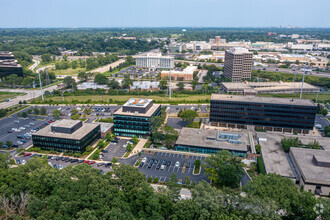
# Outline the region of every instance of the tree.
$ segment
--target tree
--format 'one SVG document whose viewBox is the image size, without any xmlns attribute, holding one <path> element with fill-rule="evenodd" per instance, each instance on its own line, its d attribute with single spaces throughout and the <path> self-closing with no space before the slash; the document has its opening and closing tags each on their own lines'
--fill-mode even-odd
<svg viewBox="0 0 330 220">
<path fill-rule="evenodd" d="M 10 147 L 13 145 L 13 142 L 8 140 L 5 142 L 5 146 L 6 144 L 9 148 Z"/>
<path fill-rule="evenodd" d="M 78 114 L 72 114 L 71 119 L 74 120 L 79 120 L 80 119 L 80 115 Z"/>
<path fill-rule="evenodd" d="M 58 109 L 56 109 L 52 111 L 52 116 L 57 119 L 59 119 L 62 114 L 62 112 Z"/>
<path fill-rule="evenodd" d="M 51 60 L 51 55 L 49 54 L 42 54 L 41 56 L 42 62 L 48 63 L 46 62 L 51 62 L 52 58 Z"/>
<path fill-rule="evenodd" d="M 201 162 L 198 158 L 197 161 L 196 159 L 194 163 L 195 169 L 199 169 L 201 165 Z"/>
<path fill-rule="evenodd" d="M 85 114 L 90 115 L 92 111 L 92 109 L 90 108 L 85 108 L 83 111 Z"/>
<path fill-rule="evenodd" d="M 24 118 L 27 118 L 28 116 L 27 112 L 22 112 L 21 116 Z"/>
<path fill-rule="evenodd" d="M 103 74 L 101 73 L 99 73 L 95 75 L 94 82 L 100 85 L 104 85 L 108 84 L 109 79 Z"/>
<path fill-rule="evenodd" d="M 69 88 L 73 90 L 77 89 L 76 88 L 76 81 L 70 76 L 68 76 L 64 78 L 63 81 L 63 82 L 65 86 L 65 88 Z"/>
<path fill-rule="evenodd" d="M 67 61 L 68 57 L 67 55 L 63 55 L 63 57 L 62 57 L 64 61 Z"/>
<path fill-rule="evenodd" d="M 36 115 L 39 115 L 40 114 L 40 110 L 36 107 L 33 109 L 33 113 Z"/>
<path fill-rule="evenodd" d="M 106 141 L 112 141 L 112 137 L 110 133 L 106 133 L 105 137 Z"/>
<path fill-rule="evenodd" d="M 180 82 L 177 84 L 178 88 L 179 91 L 183 91 L 184 89 L 184 83 L 182 82 Z"/>
<path fill-rule="evenodd" d="M 163 90 L 167 89 L 168 85 L 167 87 L 168 83 L 167 80 L 162 80 L 159 82 L 159 86 L 161 90 Z"/>
<path fill-rule="evenodd" d="M 115 164 L 118 162 L 118 159 L 115 157 L 112 158 L 112 163 Z"/>
<path fill-rule="evenodd" d="M 43 106 L 42 108 L 41 106 L 40 113 L 42 115 L 46 115 L 47 113 L 47 109 Z"/>
<path fill-rule="evenodd" d="M 71 111 L 72 115 L 77 114 L 78 114 L 79 110 L 78 112 L 77 108 L 73 108 Z"/>
<path fill-rule="evenodd" d="M 89 74 L 85 72 L 80 72 L 79 71 L 78 76 L 79 81 L 84 82 L 88 81 L 89 77 Z"/>
<path fill-rule="evenodd" d="M 129 142 L 126 147 L 127 151 L 127 152 L 131 152 L 133 147 L 132 146 Z"/>
<path fill-rule="evenodd" d="M 326 116 L 328 113 L 328 109 L 327 108 L 323 108 L 322 113 L 320 113 L 324 116 Z"/>
<path fill-rule="evenodd" d="M 198 117 L 198 113 L 195 111 L 189 109 L 187 110 L 186 110 L 179 114 L 181 115 L 179 117 L 183 120 L 189 123 L 193 122 L 196 117 Z"/>
<path fill-rule="evenodd" d="M 241 179 L 244 175 L 243 164 L 241 161 L 241 159 L 236 156 L 231 155 L 230 151 L 224 150 L 211 155 L 210 157 L 206 158 L 204 166 L 205 172 L 214 183 L 216 185 L 229 187 L 234 188 L 238 187 Z"/>
<path fill-rule="evenodd" d="M 288 153 L 289 152 L 291 147 L 301 147 L 303 146 L 301 141 L 300 141 L 298 137 L 285 137 L 281 140 L 281 144 L 284 150 L 284 151 Z"/>
<path fill-rule="evenodd" d="M 76 69 L 78 66 L 78 62 L 75 60 L 71 62 L 71 65 L 72 69 Z"/>
<path fill-rule="evenodd" d="M 155 184 L 159 182 L 159 181 L 158 177 L 155 177 L 153 181 L 154 184 L 155 182 Z"/>
<path fill-rule="evenodd" d="M 314 208 L 316 203 L 316 199 L 311 192 L 307 192 L 303 190 L 298 190 L 293 181 L 287 178 L 274 174 L 268 174 L 266 175 L 260 175 L 256 177 L 246 185 L 243 189 L 244 191 L 253 196 L 258 197 L 262 199 L 271 199 L 275 201 L 279 207 L 279 208 L 285 210 L 287 219 L 294 219 L 298 218 L 305 219 L 316 219 Z"/>
<path fill-rule="evenodd" d="M 184 182 L 186 185 L 190 185 L 190 177 L 189 176 L 185 176 L 185 181 Z"/>
<path fill-rule="evenodd" d="M 109 81 L 108 85 L 110 89 L 115 90 L 120 88 L 119 82 L 118 82 L 114 79 L 113 79 Z"/>
</svg>

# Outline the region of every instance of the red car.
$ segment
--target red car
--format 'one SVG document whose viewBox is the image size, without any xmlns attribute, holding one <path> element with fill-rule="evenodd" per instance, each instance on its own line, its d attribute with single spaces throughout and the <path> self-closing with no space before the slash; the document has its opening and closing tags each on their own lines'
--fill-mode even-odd
<svg viewBox="0 0 330 220">
<path fill-rule="evenodd" d="M 89 163 L 87 164 L 91 165 L 95 163 L 95 161 L 89 161 Z"/>
<path fill-rule="evenodd" d="M 33 153 L 25 153 L 24 156 L 29 156 Z"/>
<path fill-rule="evenodd" d="M 84 163 L 89 163 L 90 161 L 89 160 L 85 160 Z"/>
</svg>

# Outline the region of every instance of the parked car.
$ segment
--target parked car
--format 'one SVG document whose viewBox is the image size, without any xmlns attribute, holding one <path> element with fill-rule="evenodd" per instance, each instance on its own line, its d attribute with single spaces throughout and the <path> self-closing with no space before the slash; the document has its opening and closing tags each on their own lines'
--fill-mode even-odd
<svg viewBox="0 0 330 220">
<path fill-rule="evenodd" d="M 167 161 L 165 159 L 162 164 L 162 165 L 166 165 L 167 163 Z"/>
<path fill-rule="evenodd" d="M 139 167 L 143 167 L 144 163 L 145 162 L 141 162 L 139 165 Z"/>
<path fill-rule="evenodd" d="M 21 164 L 23 164 L 23 165 L 27 162 L 24 160 L 23 159 Z"/>
<path fill-rule="evenodd" d="M 159 170 L 161 166 L 161 164 L 158 164 L 156 168 L 156 170 Z"/>
<path fill-rule="evenodd" d="M 190 167 L 190 163 L 189 162 L 186 164 L 186 168 L 189 168 Z"/>
<path fill-rule="evenodd" d="M 82 163 L 87 163 L 87 164 L 91 161 L 87 160 L 86 160 Z"/>
<path fill-rule="evenodd" d="M 59 165 L 59 168 L 60 170 L 64 168 L 63 167 L 60 163 Z"/>
<path fill-rule="evenodd" d="M 152 167 L 152 163 L 149 163 L 148 168 L 150 169 Z"/>
<path fill-rule="evenodd" d="M 147 159 L 147 157 L 144 157 L 142 160 L 143 163 L 146 163 Z"/>
<path fill-rule="evenodd" d="M 81 163 L 85 162 L 83 161 L 85 160 L 79 160 L 76 162 Z"/>
<path fill-rule="evenodd" d="M 167 166 L 169 167 L 171 165 L 171 161 L 167 161 Z"/>
<path fill-rule="evenodd" d="M 32 155 L 32 153 L 25 153 L 24 156 L 28 156 Z"/>
<path fill-rule="evenodd" d="M 109 167 L 113 164 L 110 162 L 108 163 L 107 164 L 106 162 L 105 167 Z"/>
<path fill-rule="evenodd" d="M 179 167 L 180 166 L 180 162 L 178 160 L 175 164 L 175 167 Z"/>
<path fill-rule="evenodd" d="M 104 166 L 106 164 L 104 163 L 98 163 L 97 166 Z"/>
<path fill-rule="evenodd" d="M 160 170 L 164 170 L 165 169 L 165 165 L 161 165 Z"/>
<path fill-rule="evenodd" d="M 102 153 L 108 153 L 108 150 L 101 150 Z"/>
</svg>

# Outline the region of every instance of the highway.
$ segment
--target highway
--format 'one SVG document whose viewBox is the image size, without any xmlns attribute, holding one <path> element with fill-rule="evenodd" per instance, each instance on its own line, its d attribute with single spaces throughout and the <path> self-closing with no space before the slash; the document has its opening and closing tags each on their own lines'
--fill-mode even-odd
<svg viewBox="0 0 330 220">
<path fill-rule="evenodd" d="M 125 59 L 121 59 L 117 61 L 112 63 L 105 66 L 100 67 L 90 72 L 94 73 L 98 72 L 99 73 L 103 73 L 109 71 L 110 67 L 114 68 L 118 66 L 120 64 L 125 62 Z"/>
</svg>

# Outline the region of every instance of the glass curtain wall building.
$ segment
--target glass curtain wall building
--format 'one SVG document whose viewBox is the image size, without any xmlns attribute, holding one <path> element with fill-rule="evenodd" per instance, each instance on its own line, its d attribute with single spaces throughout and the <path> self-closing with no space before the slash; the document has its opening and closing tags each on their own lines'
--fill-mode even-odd
<svg viewBox="0 0 330 220">
<path fill-rule="evenodd" d="M 213 125 L 217 125 L 226 126 L 235 124 L 238 125 L 253 125 L 260 128 L 268 130 L 283 131 L 283 129 L 290 131 L 295 131 L 307 133 L 313 129 L 317 107 L 311 100 L 301 99 L 275 98 L 267 97 L 245 96 L 213 94 L 211 98 L 210 111 L 210 123 Z"/>
<path fill-rule="evenodd" d="M 118 111 L 114 113 L 114 134 L 118 136 L 134 137 L 134 135 L 140 138 L 150 137 L 153 127 L 155 127 L 155 123 L 158 121 L 152 120 L 157 116 L 161 116 L 161 105 L 153 104 L 153 101 L 149 99 L 138 99 L 132 98 L 126 103 Z"/>
<path fill-rule="evenodd" d="M 60 120 L 40 130 L 32 135 L 33 145 L 35 147 L 41 148 L 42 150 L 55 151 L 67 152 L 78 153 L 83 153 L 86 149 L 87 146 L 91 145 L 101 138 L 101 130 L 99 124 L 83 123 L 81 121 L 69 120 Z"/>
</svg>

